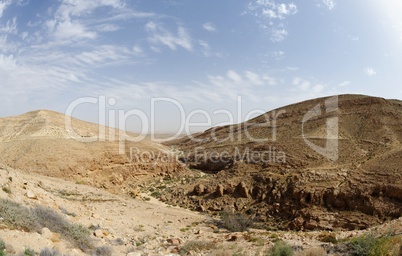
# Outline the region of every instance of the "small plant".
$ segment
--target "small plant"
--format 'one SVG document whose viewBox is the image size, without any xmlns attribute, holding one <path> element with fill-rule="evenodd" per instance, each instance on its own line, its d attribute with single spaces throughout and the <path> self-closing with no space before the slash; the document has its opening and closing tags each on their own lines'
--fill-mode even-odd
<svg viewBox="0 0 402 256">
<path fill-rule="evenodd" d="M 215 249 L 217 247 L 212 242 L 204 241 L 199 241 L 193 240 L 195 241 L 190 241 L 186 242 L 180 250 L 180 255 L 186 255 L 190 252 L 200 252 L 211 249 Z"/>
<path fill-rule="evenodd" d="M 40 256 L 63 256 L 63 255 L 59 253 L 59 251 L 55 249 L 45 248 L 43 249 L 42 249 L 39 255 Z"/>
<path fill-rule="evenodd" d="M 100 246 L 102 247 L 97 247 L 93 253 L 92 255 L 95 256 L 112 256 L 112 249 L 110 247 L 106 246 Z"/>
<path fill-rule="evenodd" d="M 375 235 L 371 233 L 353 239 L 350 243 L 352 255 L 357 256 L 369 256 L 374 252 L 374 248 L 376 241 Z"/>
<path fill-rule="evenodd" d="M 30 209 L 23 206 L 10 200 L 0 199 L 0 215 L 3 219 L 3 222 L 11 228 L 17 229 L 21 229 L 25 231 L 38 231 L 40 227 L 35 217 L 30 210 Z"/>
<path fill-rule="evenodd" d="M 279 240 L 280 241 L 275 242 L 274 246 L 268 251 L 267 256 L 292 256 L 293 254 L 293 249 L 288 244 L 283 241 Z"/>
<path fill-rule="evenodd" d="M 3 186 L 5 187 L 2 187 L 2 189 L 5 193 L 10 194 L 12 193 L 11 189 L 7 186 Z"/>
<path fill-rule="evenodd" d="M 161 193 L 159 191 L 155 191 L 151 193 L 151 196 L 155 198 L 160 198 L 161 197 Z"/>
<path fill-rule="evenodd" d="M 228 231 L 235 232 L 242 232 L 246 231 L 252 226 L 253 222 L 252 218 L 251 218 L 240 212 L 234 213 L 225 211 L 220 214 L 222 227 L 226 228 Z"/>
<path fill-rule="evenodd" d="M 5 250 L 6 246 L 5 247 L 5 243 L 1 238 L 0 240 L 0 251 L 1 251 Z"/>
<path fill-rule="evenodd" d="M 320 242 L 331 243 L 335 244 L 339 242 L 338 241 L 335 234 L 333 233 L 325 232 L 318 235 L 317 240 L 322 241 Z"/>
<path fill-rule="evenodd" d="M 305 250 L 304 251 L 297 254 L 297 256 L 323 256 L 327 255 L 325 250 L 323 248 L 319 247 L 315 248 L 312 248 Z"/>
<path fill-rule="evenodd" d="M 397 255 L 401 255 L 402 251 L 402 237 L 398 236 L 392 236 L 388 235 L 376 237 L 374 234 L 371 233 L 355 238 L 349 243 L 351 251 L 351 255 L 356 256 L 380 256 Z"/>
<path fill-rule="evenodd" d="M 35 256 L 36 254 L 34 250 L 29 248 L 26 248 L 23 253 L 24 256 Z"/>
<path fill-rule="evenodd" d="M 181 232 L 185 232 L 189 230 L 189 228 L 187 227 L 183 228 L 180 229 Z"/>
<path fill-rule="evenodd" d="M 6 246 L 4 241 L 1 239 L 0 240 L 0 256 L 2 256 L 6 255 L 4 249 L 5 251 Z"/>
</svg>

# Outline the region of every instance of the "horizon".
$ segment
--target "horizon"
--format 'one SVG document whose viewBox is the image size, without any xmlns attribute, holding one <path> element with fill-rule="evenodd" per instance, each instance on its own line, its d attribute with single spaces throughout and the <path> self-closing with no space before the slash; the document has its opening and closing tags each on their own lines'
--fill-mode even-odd
<svg viewBox="0 0 402 256">
<path fill-rule="evenodd" d="M 125 111 L 136 110 L 150 119 L 155 118 L 155 129 L 160 133 L 175 132 L 183 115 L 195 112 L 192 122 L 208 123 L 213 127 L 222 123 L 240 123 L 257 115 L 281 107 L 307 100 L 330 95 L 359 94 L 390 99 L 402 99 L 402 75 L 399 70 L 402 64 L 402 4 L 394 1 L 363 1 L 315 0 L 301 3 L 285 0 L 226 1 L 156 1 L 98 0 L 86 1 L 64 0 L 56 1 L 0 0 L 0 55 L 1 101 L 0 116 L 14 116 L 37 109 L 47 109 L 65 114 L 72 104 L 84 101 L 72 113 L 73 117 L 93 123 L 110 123 L 109 119 L 99 120 L 97 100 L 104 99 L 106 111 Z M 142 130 L 141 118 L 132 117 L 123 129 L 138 132 Z M 209 127 L 194 127 L 194 132 L 199 132 Z M 233 120 L 222 113 L 232 114 Z"/>
</svg>

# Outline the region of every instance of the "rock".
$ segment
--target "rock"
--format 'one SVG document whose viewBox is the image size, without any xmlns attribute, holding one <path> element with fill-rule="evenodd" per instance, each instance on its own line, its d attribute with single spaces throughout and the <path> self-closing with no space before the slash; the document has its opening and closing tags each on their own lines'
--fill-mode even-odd
<svg viewBox="0 0 402 256">
<path fill-rule="evenodd" d="M 199 184 L 195 186 L 193 190 L 194 194 L 198 195 L 198 196 L 202 195 L 205 191 L 205 186 L 201 184 Z"/>
<path fill-rule="evenodd" d="M 129 195 L 133 198 L 141 197 L 140 196 L 141 192 L 140 192 L 139 188 L 136 188 L 132 189 L 129 193 Z"/>
<path fill-rule="evenodd" d="M 229 235 L 231 236 L 227 237 L 227 241 L 233 241 L 231 242 L 236 241 L 240 238 L 236 235 Z"/>
<path fill-rule="evenodd" d="M 100 238 L 104 238 L 105 236 L 105 235 L 102 229 L 96 229 L 93 234 L 95 235 L 93 236 Z"/>
<path fill-rule="evenodd" d="M 250 197 L 249 190 L 245 184 L 244 182 L 240 182 L 237 186 L 235 190 L 235 191 L 239 196 L 247 198 Z"/>
<path fill-rule="evenodd" d="M 47 239 L 51 239 L 53 235 L 53 234 L 48 228 L 44 227 L 43 229 L 42 227 L 41 233 L 42 237 L 46 238 Z"/>
<path fill-rule="evenodd" d="M 37 199 L 37 197 L 32 191 L 28 191 L 26 194 L 26 196 L 30 199 Z"/>
<path fill-rule="evenodd" d="M 14 248 L 11 244 L 6 243 L 5 248 L 6 253 L 7 251 L 7 255 L 10 254 L 16 254 L 16 252 Z"/>
<path fill-rule="evenodd" d="M 128 256 L 141 256 L 143 255 L 139 252 L 131 252 L 126 255 Z"/>
<path fill-rule="evenodd" d="M 215 191 L 215 195 L 218 197 L 223 197 L 224 195 L 224 186 L 220 184 L 218 185 L 217 186 Z"/>
<path fill-rule="evenodd" d="M 54 243 L 56 243 L 61 241 L 61 235 L 57 233 L 53 233 L 51 238 L 49 239 Z"/>
<path fill-rule="evenodd" d="M 28 183 L 28 181 L 24 180 L 23 181 L 23 185 L 27 185 Z"/>
<path fill-rule="evenodd" d="M 173 246 L 180 246 L 178 245 L 182 244 L 182 242 L 180 238 L 169 238 L 171 239 L 167 239 L 167 242 Z"/>
</svg>

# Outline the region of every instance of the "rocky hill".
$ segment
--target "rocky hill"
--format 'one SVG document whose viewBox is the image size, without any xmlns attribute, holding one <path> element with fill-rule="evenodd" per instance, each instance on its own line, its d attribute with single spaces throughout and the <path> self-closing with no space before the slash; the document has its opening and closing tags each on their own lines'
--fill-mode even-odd
<svg viewBox="0 0 402 256">
<path fill-rule="evenodd" d="M 332 230 L 338 228 L 348 229 L 365 228 L 402 215 L 402 102 L 398 101 L 360 95 L 343 95 L 333 98 L 321 98 L 298 103 L 274 110 L 241 124 L 222 127 L 216 127 L 197 135 L 166 143 L 182 151 L 181 160 L 191 168 L 202 172 L 203 176 L 190 185 L 181 185 L 162 196 L 162 200 L 182 205 L 202 211 L 214 212 L 226 209 L 244 212 L 273 227 L 284 229 L 321 229 Z"/>
<path fill-rule="evenodd" d="M 136 185 L 151 177 L 165 177 L 184 170 L 182 165 L 173 158 L 169 161 L 158 161 L 157 157 L 161 155 L 169 156 L 171 152 L 169 148 L 152 142 L 148 139 L 139 142 L 121 141 L 129 136 L 136 136 L 136 135 L 86 122 L 73 118 L 67 117 L 63 114 L 46 110 L 40 110 L 27 113 L 19 116 L 4 118 L 0 118 L 0 162 L 11 167 L 39 174 L 66 179 L 74 182 L 105 188 L 115 193 L 136 195 Z M 124 147 L 123 154 L 119 154 L 120 145 Z M 72 124 L 70 129 L 66 124 L 66 120 Z"/>
</svg>

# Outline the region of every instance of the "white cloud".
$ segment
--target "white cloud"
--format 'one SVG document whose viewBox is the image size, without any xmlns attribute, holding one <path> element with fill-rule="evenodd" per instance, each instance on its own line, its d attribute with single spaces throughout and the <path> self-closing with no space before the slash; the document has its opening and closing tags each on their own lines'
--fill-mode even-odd
<svg viewBox="0 0 402 256">
<path fill-rule="evenodd" d="M 161 25 L 157 24 L 153 22 L 149 22 L 145 25 L 145 29 L 150 35 L 148 39 L 153 46 L 162 45 L 166 46 L 172 50 L 177 50 L 178 47 L 181 47 L 189 51 L 191 51 L 193 47 L 191 38 L 185 28 L 180 25 L 177 29 L 177 34 L 175 35 Z"/>
<path fill-rule="evenodd" d="M 76 56 L 77 61 L 84 65 L 84 66 L 89 65 L 94 66 L 98 65 L 102 65 L 114 63 L 117 61 L 121 62 L 121 61 L 130 59 L 131 51 L 125 47 L 121 47 L 110 45 L 101 45 L 103 46 L 98 46 L 95 50 L 91 51 L 84 52 Z"/>
<path fill-rule="evenodd" d="M 289 66 L 285 68 L 290 71 L 296 71 L 300 69 L 297 67 L 296 67 Z"/>
<path fill-rule="evenodd" d="M 377 74 L 375 70 L 373 68 L 369 67 L 368 66 L 365 70 L 365 71 L 367 74 L 367 75 L 371 77 L 371 76 L 375 76 Z"/>
<path fill-rule="evenodd" d="M 114 24 L 102 24 L 97 27 L 97 28 L 99 31 L 106 32 L 111 32 L 120 30 L 120 27 Z"/>
<path fill-rule="evenodd" d="M 279 42 L 284 40 L 288 34 L 287 30 L 286 30 L 282 28 L 283 29 L 273 29 L 271 35 L 271 41 L 275 42 Z"/>
<path fill-rule="evenodd" d="M 249 4 L 247 12 L 256 17 L 257 23 L 259 24 L 260 28 L 267 31 L 271 34 L 270 39 L 274 42 L 279 42 L 285 39 L 288 34 L 288 32 L 285 27 L 285 19 L 296 14 L 298 11 L 297 5 L 293 3 L 278 3 L 274 0 L 256 0 L 258 1 Z"/>
<path fill-rule="evenodd" d="M 283 59 L 284 56 L 285 58 L 285 52 L 281 50 L 277 50 L 279 51 L 275 51 L 271 52 L 270 57 L 273 57 L 278 60 Z"/>
<path fill-rule="evenodd" d="M 111 9 L 119 10 L 123 11 L 124 5 L 120 0 L 94 0 L 90 1 L 70 0 L 63 0 L 55 12 L 53 19 L 46 20 L 45 24 L 53 38 L 57 41 L 66 43 L 83 39 L 94 39 L 97 37 L 97 33 L 87 24 L 86 19 L 92 15 L 95 10 L 104 7 Z M 99 31 L 111 31 L 116 28 L 109 24 L 104 24 L 99 27 Z"/>
<path fill-rule="evenodd" d="M 90 31 L 82 24 L 78 22 L 77 21 L 73 22 L 69 20 L 65 20 L 65 21 L 58 22 L 56 29 L 54 31 L 54 36 L 57 40 L 74 39 L 81 39 L 85 38 L 90 39 L 95 39 L 97 36 L 96 32 Z"/>
<path fill-rule="evenodd" d="M 202 40 L 198 40 L 198 43 L 201 47 L 202 54 L 206 57 L 219 57 L 219 58 L 223 56 L 223 54 L 219 52 L 214 52 L 211 50 L 211 46 L 206 41 Z"/>
<path fill-rule="evenodd" d="M 348 81 L 344 81 L 339 84 L 340 87 L 344 87 L 350 84 L 352 82 Z"/>
<path fill-rule="evenodd" d="M 205 31 L 213 32 L 217 31 L 216 27 L 213 23 L 209 22 L 203 24 L 203 29 L 207 30 Z"/>
<path fill-rule="evenodd" d="M 322 0 L 323 4 L 330 10 L 333 10 L 335 7 L 335 1 L 333 0 Z"/>
<path fill-rule="evenodd" d="M 0 1 L 0 18 L 2 17 L 4 12 L 9 6 L 12 2 L 11 0 L 4 0 Z"/>
<path fill-rule="evenodd" d="M 17 32 L 17 19 L 15 16 L 12 20 L 8 20 L 6 24 L 3 26 L 4 25 L 0 25 L 0 31 L 1 33 L 12 34 L 16 34 Z"/>
<path fill-rule="evenodd" d="M 227 77 L 233 81 L 233 82 L 237 83 L 241 83 L 242 81 L 242 77 L 234 71 L 233 70 L 229 70 L 227 74 Z"/>
<path fill-rule="evenodd" d="M 322 84 L 318 84 L 314 85 L 312 89 L 313 93 L 319 93 L 323 91 L 324 87 Z"/>
</svg>

